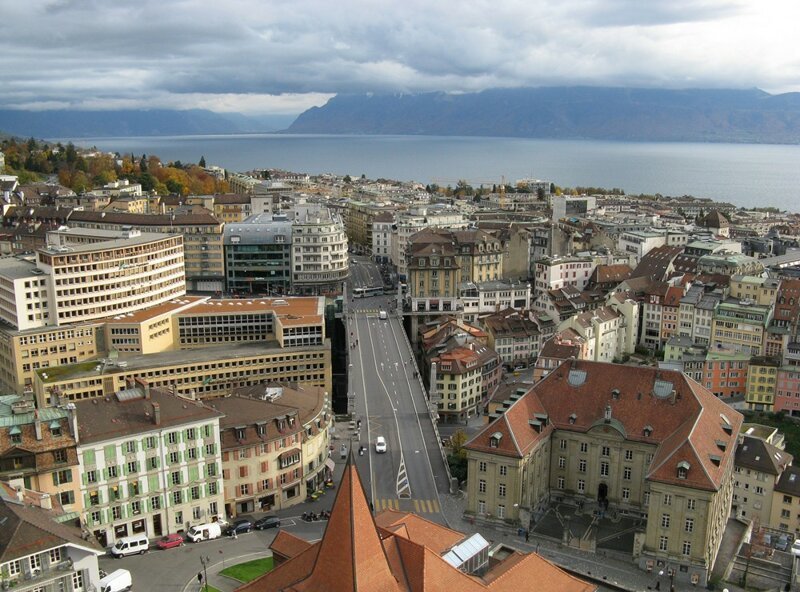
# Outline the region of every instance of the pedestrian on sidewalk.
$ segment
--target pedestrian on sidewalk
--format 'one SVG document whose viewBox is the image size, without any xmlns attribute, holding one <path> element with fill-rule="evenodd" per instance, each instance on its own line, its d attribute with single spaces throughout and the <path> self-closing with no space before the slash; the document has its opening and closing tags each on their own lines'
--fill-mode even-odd
<svg viewBox="0 0 800 592">
<path fill-rule="evenodd" d="M 526 543 L 529 542 L 529 531 L 527 528 L 525 531 L 525 539 Z"/>
</svg>

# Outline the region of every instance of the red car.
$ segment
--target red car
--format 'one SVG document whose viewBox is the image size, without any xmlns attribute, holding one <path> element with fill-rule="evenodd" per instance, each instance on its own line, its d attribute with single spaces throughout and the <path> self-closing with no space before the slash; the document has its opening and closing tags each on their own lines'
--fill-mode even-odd
<svg viewBox="0 0 800 592">
<path fill-rule="evenodd" d="M 170 534 L 161 538 L 157 543 L 157 547 L 163 550 L 175 547 L 184 546 L 184 540 L 181 534 Z"/>
</svg>

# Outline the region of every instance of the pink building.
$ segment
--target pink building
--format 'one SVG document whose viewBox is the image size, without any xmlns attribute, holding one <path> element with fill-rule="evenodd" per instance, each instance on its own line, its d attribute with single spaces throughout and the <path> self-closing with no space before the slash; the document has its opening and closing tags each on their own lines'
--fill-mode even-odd
<svg viewBox="0 0 800 592">
<path fill-rule="evenodd" d="M 794 366 L 785 366 L 778 369 L 774 408 L 774 412 L 783 411 L 792 416 L 800 416 L 800 367 Z"/>
</svg>

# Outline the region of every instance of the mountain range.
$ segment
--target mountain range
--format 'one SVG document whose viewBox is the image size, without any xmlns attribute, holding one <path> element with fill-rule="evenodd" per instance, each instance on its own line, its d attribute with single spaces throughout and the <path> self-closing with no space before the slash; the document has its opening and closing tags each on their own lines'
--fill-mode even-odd
<svg viewBox="0 0 800 592">
<path fill-rule="evenodd" d="M 291 133 L 438 135 L 648 141 L 739 142 L 764 143 L 800 143 L 800 93 L 773 95 L 758 89 L 738 90 L 678 90 L 589 87 L 548 87 L 544 88 L 496 89 L 475 93 L 457 94 L 441 93 L 374 95 L 338 95 L 322 106 L 306 110 L 287 129 Z"/>
<path fill-rule="evenodd" d="M 0 131 L 23 137 L 63 138 L 258 133 L 282 131 L 299 134 L 378 134 L 458 136 L 479 136 L 636 141 L 744 142 L 755 143 L 800 143 L 800 93 L 770 94 L 762 90 L 700 89 L 676 90 L 599 87 L 544 87 L 540 88 L 494 89 L 474 93 L 368 94 L 337 95 L 322 106 L 309 109 L 297 116 L 251 116 L 233 113 L 217 113 L 206 110 L 129 110 L 95 111 L 60 110 L 42 111 L 0 110 Z"/>
</svg>

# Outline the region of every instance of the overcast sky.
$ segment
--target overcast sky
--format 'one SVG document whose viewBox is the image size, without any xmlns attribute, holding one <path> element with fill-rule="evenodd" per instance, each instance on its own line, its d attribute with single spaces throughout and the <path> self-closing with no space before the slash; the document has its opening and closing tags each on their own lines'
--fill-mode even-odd
<svg viewBox="0 0 800 592">
<path fill-rule="evenodd" d="M 575 84 L 682 88 L 697 87 L 761 88 L 771 92 L 800 91 L 800 51 L 797 44 L 800 0 L 372 0 L 0 0 L 0 108 L 205 108 L 220 112 L 294 114 L 323 103 L 335 93 L 366 92 L 474 91 L 494 87 L 566 85 Z"/>
</svg>

